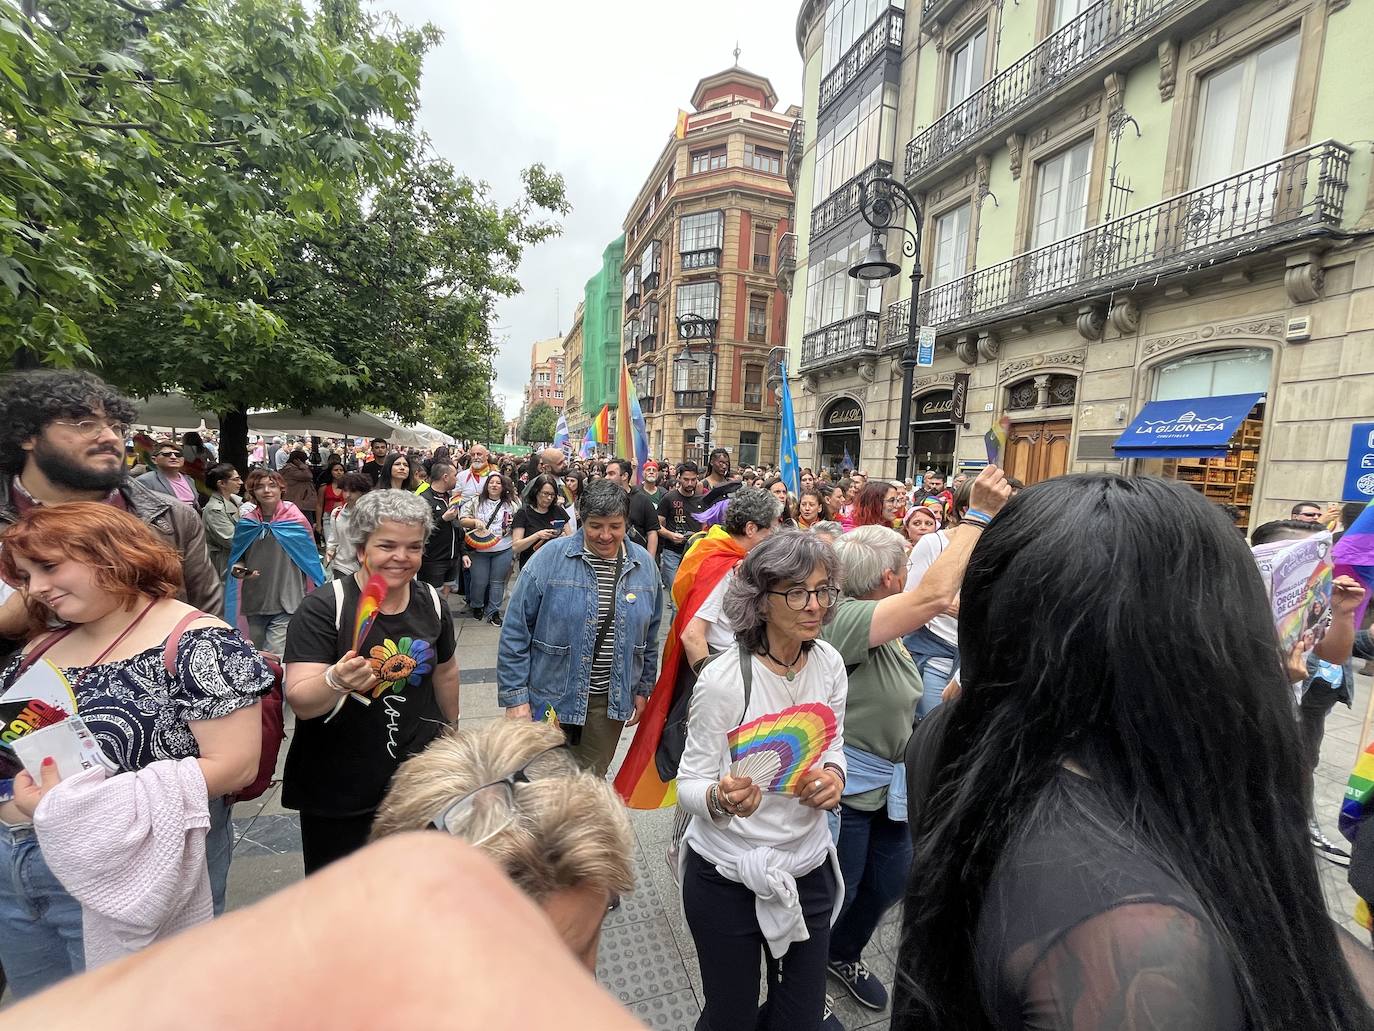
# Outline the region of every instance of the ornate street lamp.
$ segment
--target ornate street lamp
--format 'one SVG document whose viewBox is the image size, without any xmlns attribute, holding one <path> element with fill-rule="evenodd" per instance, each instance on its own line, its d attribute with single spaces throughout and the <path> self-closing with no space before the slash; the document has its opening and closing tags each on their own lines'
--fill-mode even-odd
<svg viewBox="0 0 1374 1031">
<path fill-rule="evenodd" d="M 710 452 L 713 408 L 716 378 L 716 350 L 714 337 L 717 330 L 717 320 L 707 318 L 695 313 L 688 313 L 677 316 L 678 337 L 685 343 L 674 362 L 676 368 L 686 370 L 700 362 L 692 353 L 693 347 L 699 345 L 704 353 L 708 366 L 705 412 L 705 425 L 703 454 L 709 456 Z"/>
<path fill-rule="evenodd" d="M 866 283 L 881 282 L 900 273 L 900 267 L 887 259 L 879 234 L 897 230 L 904 234 L 902 254 L 911 258 L 909 317 L 906 338 L 900 357 L 902 375 L 896 479 L 905 480 L 910 450 L 910 420 L 914 373 L 917 363 L 917 314 L 920 281 L 923 277 L 920 264 L 922 212 L 914 196 L 900 183 L 888 176 L 860 184 L 859 208 L 864 219 L 874 230 L 872 241 L 865 259 L 848 270 L 850 276 Z M 915 225 L 915 232 L 906 227 L 907 214 Z"/>
</svg>

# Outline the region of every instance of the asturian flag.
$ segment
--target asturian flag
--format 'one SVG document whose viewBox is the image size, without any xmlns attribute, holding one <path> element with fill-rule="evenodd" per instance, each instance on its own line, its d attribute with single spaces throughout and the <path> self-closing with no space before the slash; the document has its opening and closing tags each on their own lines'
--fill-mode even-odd
<svg viewBox="0 0 1374 1031">
<path fill-rule="evenodd" d="M 797 434 L 793 404 L 786 372 L 785 363 L 780 367 L 781 389 L 781 428 L 779 466 L 779 475 L 788 492 L 795 497 L 800 494 L 800 472 L 797 451 Z"/>
</svg>

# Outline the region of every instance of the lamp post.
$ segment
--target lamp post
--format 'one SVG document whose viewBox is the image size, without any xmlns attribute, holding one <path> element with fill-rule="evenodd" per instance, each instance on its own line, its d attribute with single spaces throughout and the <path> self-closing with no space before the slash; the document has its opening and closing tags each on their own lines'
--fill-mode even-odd
<svg viewBox="0 0 1374 1031">
<path fill-rule="evenodd" d="M 700 341 L 708 362 L 708 380 L 706 394 L 703 456 L 710 456 L 712 421 L 716 376 L 716 350 L 714 338 L 717 330 L 717 321 L 694 313 L 678 315 L 676 320 L 680 339 L 684 341 L 684 346 L 678 357 L 673 360 L 676 367 L 686 368 L 698 363 L 692 352 L 693 345 Z"/>
<path fill-rule="evenodd" d="M 902 375 L 896 479 L 905 481 L 910 450 L 909 428 L 914 372 L 917 365 L 917 322 L 920 282 L 923 277 L 920 264 L 922 221 L 921 209 L 912 193 L 890 176 L 860 184 L 859 208 L 864 219 L 874 230 L 869 252 L 863 261 L 849 269 L 850 276 L 868 284 L 881 282 L 900 273 L 900 267 L 887 259 L 879 234 L 896 229 L 904 234 L 902 254 L 911 258 L 909 317 L 906 338 L 899 358 Z M 908 212 L 916 226 L 914 232 L 904 224 Z"/>
</svg>

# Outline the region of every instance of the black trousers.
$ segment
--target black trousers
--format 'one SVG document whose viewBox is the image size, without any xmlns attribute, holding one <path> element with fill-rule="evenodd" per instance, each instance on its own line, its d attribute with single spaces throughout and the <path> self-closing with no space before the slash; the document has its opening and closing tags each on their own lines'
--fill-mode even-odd
<svg viewBox="0 0 1374 1031">
<path fill-rule="evenodd" d="M 1315 771 L 1319 763 L 1326 717 L 1337 702 L 1337 693 L 1323 680 L 1312 682 L 1304 693 L 1299 705 L 1299 725 L 1304 764 L 1304 801 L 1309 818 L 1314 818 Z"/>
<path fill-rule="evenodd" d="M 375 814 L 369 813 L 358 816 L 338 817 L 300 812 L 300 819 L 304 872 L 308 875 L 336 860 L 344 857 L 362 848 L 367 842 Z"/>
<path fill-rule="evenodd" d="M 703 983 L 705 1005 L 696 1026 L 697 1031 L 818 1031 L 823 1016 L 830 931 L 836 884 L 829 861 L 797 880 L 798 894 L 810 936 L 806 942 L 794 942 L 781 959 L 774 960 L 758 924 L 753 891 L 720 875 L 715 867 L 688 849 L 682 883 L 684 913 L 696 947 Z M 767 964 L 767 1000 L 759 1007 L 759 957 L 762 952 Z"/>
</svg>

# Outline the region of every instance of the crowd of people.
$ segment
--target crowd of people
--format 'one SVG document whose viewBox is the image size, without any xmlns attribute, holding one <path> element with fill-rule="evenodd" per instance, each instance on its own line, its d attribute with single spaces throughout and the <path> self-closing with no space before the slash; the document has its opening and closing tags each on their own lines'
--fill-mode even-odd
<svg viewBox="0 0 1374 1031">
<path fill-rule="evenodd" d="M 728 450 L 673 465 L 573 458 L 556 448 L 499 456 L 480 443 L 423 452 L 345 441 L 256 440 L 246 470 L 218 461 L 212 434 L 134 442 L 135 405 L 90 372 L 31 371 L 0 381 L 0 693 L 60 681 L 74 710 L 6 709 L 12 734 L 67 732 L 92 744 L 76 767 L 60 749 L 34 766 L 2 747 L 0 961 L 17 1000 L 108 963 L 136 986 L 185 957 L 234 956 L 275 929 L 322 946 L 284 959 L 302 985 L 315 983 L 337 945 L 344 869 L 364 879 L 405 856 L 420 884 L 504 878 L 468 916 L 412 892 L 417 935 L 443 951 L 436 913 L 452 920 L 450 964 L 491 966 L 505 944 L 469 934 L 473 927 L 518 926 L 532 958 L 554 949 L 545 996 L 585 999 L 575 968 L 594 970 L 603 918 L 634 886 L 629 808 L 679 807 L 667 851 L 702 974 L 701 1031 L 841 1029 L 832 986 L 874 1012 L 891 1008 L 893 1029 L 1208 1029 L 1374 1028 L 1372 957 L 1327 915 L 1316 862 L 1353 863 L 1318 824 L 1313 781 L 1327 712 L 1353 695 L 1354 660 L 1374 657 L 1362 583 L 1337 576 L 1319 639 L 1284 653 L 1252 549 L 1351 526 L 1360 512 L 1306 502 L 1242 540 L 1228 514 L 1183 483 L 1107 474 L 1064 476 L 1025 488 L 993 465 L 948 479 L 934 468 L 907 482 L 803 470 L 795 493 L 772 467 L 734 469 Z M 281 804 L 299 813 L 306 884 L 248 919 L 208 922 L 224 909 L 232 806 L 271 783 L 285 703 L 296 716 L 283 768 Z M 457 617 L 497 626 L 497 699 L 507 718 L 462 726 Z M 86 1011 L 109 985 L 75 980 L 17 1008 L 49 1022 Z M 863 959 L 883 918 L 902 907 L 894 990 Z M 740 762 L 745 730 L 766 739 L 766 757 Z M 553 936 L 532 929 L 520 906 L 542 911 Z M 1354 872 L 1374 847 L 1354 836 Z M 377 919 L 379 942 L 396 928 L 392 913 Z M 157 992 L 195 994 L 163 978 Z M 474 851 L 439 848 L 451 836 Z"/>
</svg>

